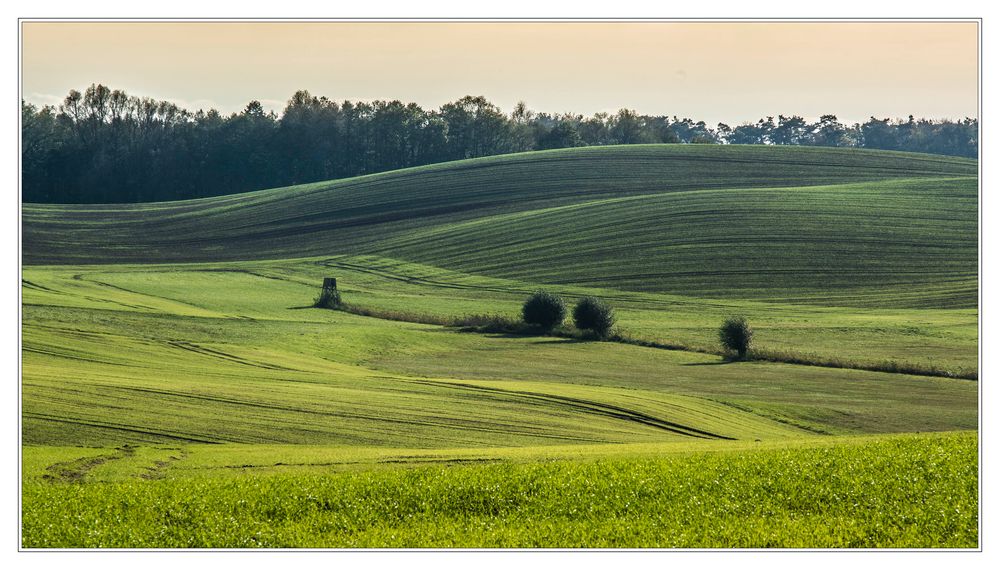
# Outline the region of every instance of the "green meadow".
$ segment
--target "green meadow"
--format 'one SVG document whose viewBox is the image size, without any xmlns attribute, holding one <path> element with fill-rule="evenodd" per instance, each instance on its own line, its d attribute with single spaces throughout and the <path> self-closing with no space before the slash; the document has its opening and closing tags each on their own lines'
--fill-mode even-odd
<svg viewBox="0 0 1000 570">
<path fill-rule="evenodd" d="M 535 152 L 450 163 L 311 185 L 181 202 L 120 205 L 23 205 L 22 331 L 22 545 L 29 548 L 74 547 L 972 547 L 978 546 L 978 198 L 975 160 L 845 149 L 638 145 Z M 540 288 L 574 300 L 596 295 L 615 307 L 621 342 L 557 336 L 470 332 L 454 324 L 470 314 L 518 317 L 525 296 Z M 723 317 L 744 314 L 756 329 L 753 360 L 724 359 L 715 335 Z M 312 308 L 324 277 L 336 277 L 347 310 Z"/>
<path fill-rule="evenodd" d="M 487 452 L 388 450 L 379 455 L 351 450 L 297 446 L 236 448 L 158 448 L 130 466 L 111 470 L 111 461 L 93 470 L 92 481 L 83 484 L 47 482 L 40 471 L 26 472 L 24 530 L 30 546 L 222 548 L 265 547 L 477 547 L 492 548 L 572 547 L 719 548 L 774 547 L 975 547 L 977 543 L 977 446 L 974 432 L 949 435 L 814 440 L 778 446 L 684 444 L 683 450 L 665 443 L 632 446 L 499 449 Z M 40 465 L 60 456 L 65 448 L 27 448 L 24 461 Z"/>
</svg>

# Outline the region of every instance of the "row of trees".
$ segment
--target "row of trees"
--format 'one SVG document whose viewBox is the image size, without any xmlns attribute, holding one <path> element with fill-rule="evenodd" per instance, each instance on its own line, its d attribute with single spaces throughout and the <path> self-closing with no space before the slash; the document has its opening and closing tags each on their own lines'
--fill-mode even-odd
<svg viewBox="0 0 1000 570">
<path fill-rule="evenodd" d="M 557 295 L 540 289 L 531 295 L 523 302 L 520 323 L 500 315 L 470 315 L 453 321 L 452 325 L 472 326 L 472 330 L 495 332 L 533 333 L 538 332 L 548 335 L 563 325 L 567 315 L 567 307 L 563 299 Z M 574 326 L 588 338 L 603 340 L 623 340 L 623 335 L 614 329 L 616 318 L 614 310 L 602 300 L 595 297 L 583 297 L 578 300 L 573 309 L 572 318 Z M 746 358 L 752 342 L 753 330 L 744 316 L 733 316 L 725 319 L 718 332 L 719 340 L 724 350 L 736 353 L 741 360 Z M 312 307 L 353 311 L 348 305 L 343 304 L 339 290 L 334 287 L 329 289 L 326 284 L 314 302 Z M 371 316 L 371 312 L 359 313 Z"/>
<path fill-rule="evenodd" d="M 536 327 L 543 332 L 550 332 L 557 327 L 561 326 L 566 316 L 566 307 L 564 301 L 558 296 L 545 291 L 538 291 L 531 295 L 522 306 L 522 319 L 527 324 Z M 584 297 L 579 300 L 573 309 L 573 320 L 577 330 L 586 331 L 598 339 L 607 339 L 611 333 L 616 318 L 612 309 L 601 300 L 593 297 Z"/>
<path fill-rule="evenodd" d="M 137 97 L 100 85 L 92 85 L 82 93 L 72 90 L 61 105 L 39 107 L 22 101 L 22 185 L 24 202 L 66 203 L 160 201 L 219 195 L 358 175 L 451 160 L 531 150 L 597 145 L 654 143 L 774 144 L 844 146 L 911 151 L 973 157 L 978 156 L 978 120 L 949 121 L 872 119 L 848 126 L 829 114 L 812 123 L 798 116 L 767 118 L 733 127 L 721 123 L 714 127 L 688 118 L 643 115 L 629 109 L 592 115 L 535 113 L 520 102 L 509 116 L 482 96 L 467 96 L 431 111 L 399 101 L 339 102 L 300 91 L 294 94 L 280 116 L 251 101 L 242 112 L 225 116 L 214 110 L 191 112 L 169 102 Z"/>
<path fill-rule="evenodd" d="M 525 323 L 545 333 L 549 333 L 563 324 L 566 316 L 566 307 L 564 301 L 557 295 L 544 291 L 538 291 L 529 296 L 522 306 L 522 318 Z M 612 338 L 612 329 L 616 320 L 613 309 L 603 301 L 594 297 L 584 297 L 579 300 L 573 309 L 573 321 L 576 328 L 595 338 L 603 340 Z M 724 320 L 718 331 L 719 343 L 725 351 L 735 354 L 740 361 L 746 358 L 751 347 L 754 332 L 744 316 L 733 316 Z M 622 335 L 616 334 L 614 338 L 620 340 Z"/>
</svg>

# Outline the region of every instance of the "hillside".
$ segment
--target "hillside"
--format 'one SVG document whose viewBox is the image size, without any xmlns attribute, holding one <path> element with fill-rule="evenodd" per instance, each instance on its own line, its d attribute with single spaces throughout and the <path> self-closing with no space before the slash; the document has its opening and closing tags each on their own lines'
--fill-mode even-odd
<svg viewBox="0 0 1000 570">
<path fill-rule="evenodd" d="M 576 284 L 709 297 L 724 296 L 809 302 L 822 286 L 826 303 L 851 304 L 874 291 L 932 290 L 932 294 L 905 301 L 887 300 L 901 306 L 972 307 L 977 299 L 977 162 L 936 156 L 848 149 L 696 145 L 640 145 L 547 151 L 455 162 L 339 181 L 183 202 L 130 205 L 24 205 L 24 264 L 218 261 L 291 258 L 340 254 L 374 254 L 469 272 L 542 283 Z"/>
<path fill-rule="evenodd" d="M 573 149 L 458 162 L 334 182 L 193 201 L 137 205 L 24 205 L 20 394 L 23 465 L 23 544 L 31 547 L 298 546 L 976 546 L 978 401 L 977 163 L 960 159 L 855 150 L 688 145 Z M 525 296 L 541 287 L 574 301 L 596 295 L 614 306 L 619 334 L 608 342 L 588 341 L 568 325 L 556 335 L 499 333 L 466 325 L 500 317 L 518 318 Z M 745 315 L 754 326 L 753 360 L 733 361 L 718 349 L 718 323 L 731 314 Z M 327 276 L 337 276 L 344 310 L 315 308 L 314 299 Z"/>
<path fill-rule="evenodd" d="M 875 182 L 835 186 L 697 191 L 591 201 L 573 205 L 490 217 L 475 221 L 444 225 L 388 239 L 374 247 L 371 252 L 469 272 L 545 283 L 568 284 L 715 297 L 777 299 L 796 302 L 820 300 L 825 304 L 870 303 L 872 291 L 898 292 L 948 283 L 948 290 L 907 300 L 910 305 L 970 307 L 977 303 L 976 179 L 958 178 Z"/>
<path fill-rule="evenodd" d="M 24 441 L 33 445 L 167 444 L 171 442 L 294 443 L 419 447 L 539 445 L 576 442 L 602 443 L 718 439 L 776 439 L 822 433 L 876 433 L 975 428 L 977 383 L 963 380 L 763 362 L 722 363 L 717 355 L 543 337 L 511 337 L 463 333 L 444 327 L 359 316 L 309 307 L 324 267 L 259 265 L 125 266 L 30 268 L 25 269 L 22 388 Z M 822 350 L 825 346 L 809 338 L 828 339 L 848 356 L 866 357 L 863 349 L 826 331 L 847 327 L 876 351 L 913 342 L 925 347 L 913 357 L 942 353 L 968 354 L 969 341 L 948 332 L 962 324 L 923 323 L 935 315 L 921 312 L 920 320 L 882 312 L 871 315 L 883 334 L 873 337 L 869 326 L 842 314 L 808 320 L 820 332 L 803 329 L 803 315 L 780 312 L 788 328 L 784 334 L 760 322 L 763 347 L 784 336 L 799 349 Z M 370 304 L 387 295 L 403 303 L 413 295 L 443 308 L 458 305 L 445 289 L 403 284 L 391 290 L 386 280 L 368 280 L 338 268 L 348 299 Z M 667 323 L 679 317 L 666 306 L 647 305 L 651 310 L 622 312 L 621 325 L 638 331 L 643 319 L 662 314 Z M 473 311 L 514 304 L 503 294 L 475 298 L 472 291 L 463 303 Z M 709 331 L 717 321 L 697 322 L 687 317 L 682 325 Z M 628 305 L 644 306 L 638 297 Z"/>
</svg>

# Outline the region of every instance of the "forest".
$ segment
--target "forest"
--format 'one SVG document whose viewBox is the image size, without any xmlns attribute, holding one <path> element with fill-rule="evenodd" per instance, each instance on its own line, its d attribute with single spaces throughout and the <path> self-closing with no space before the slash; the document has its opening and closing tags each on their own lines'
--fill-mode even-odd
<svg viewBox="0 0 1000 570">
<path fill-rule="evenodd" d="M 813 123 L 798 115 L 770 117 L 733 126 L 664 115 L 645 115 L 624 107 L 615 113 L 580 114 L 535 112 L 521 102 L 508 114 L 482 96 L 466 96 L 433 110 L 400 101 L 337 101 L 298 90 L 280 114 L 265 111 L 260 102 L 251 100 L 241 112 L 226 116 L 215 110 L 193 112 L 166 101 L 136 96 L 95 83 L 82 93 L 72 89 L 59 107 L 21 102 L 22 200 L 27 203 L 127 203 L 177 200 L 222 195 L 361 175 L 432 163 L 526 151 L 586 146 L 654 143 L 801 145 L 896 150 L 976 158 L 978 154 L 978 119 L 871 118 L 863 123 L 845 124 L 829 113 Z"/>
</svg>

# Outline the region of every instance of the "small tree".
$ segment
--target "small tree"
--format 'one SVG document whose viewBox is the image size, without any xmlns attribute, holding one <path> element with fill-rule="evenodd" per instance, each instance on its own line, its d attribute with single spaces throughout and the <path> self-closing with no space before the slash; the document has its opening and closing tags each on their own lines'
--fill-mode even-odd
<svg viewBox="0 0 1000 570">
<path fill-rule="evenodd" d="M 719 330 L 719 338 L 722 345 L 726 350 L 737 352 L 739 359 L 744 359 L 751 344 L 753 335 L 753 331 L 745 317 L 739 316 L 734 316 L 726 319 Z"/>
<path fill-rule="evenodd" d="M 600 338 L 607 338 L 615 321 L 615 316 L 613 311 L 609 306 L 599 299 L 592 297 L 586 297 L 579 300 L 576 305 L 573 312 L 573 317 L 576 327 L 582 330 L 591 330 Z"/>
<path fill-rule="evenodd" d="M 543 291 L 537 291 L 527 299 L 522 308 L 523 319 L 526 323 L 537 326 L 547 332 L 562 323 L 566 315 L 566 307 L 561 298 L 553 294 Z"/>
</svg>

